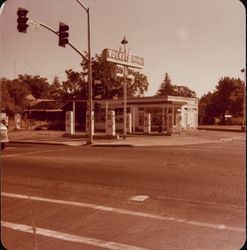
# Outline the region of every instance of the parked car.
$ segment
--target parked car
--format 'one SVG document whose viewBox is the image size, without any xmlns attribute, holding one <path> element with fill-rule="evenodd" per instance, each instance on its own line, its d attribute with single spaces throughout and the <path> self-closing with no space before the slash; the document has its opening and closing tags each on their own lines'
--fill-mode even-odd
<svg viewBox="0 0 247 250">
<path fill-rule="evenodd" d="M 8 135 L 8 130 L 6 126 L 1 122 L 0 125 L 0 136 L 1 150 L 3 150 L 4 149 L 7 142 L 9 142 Z"/>
</svg>

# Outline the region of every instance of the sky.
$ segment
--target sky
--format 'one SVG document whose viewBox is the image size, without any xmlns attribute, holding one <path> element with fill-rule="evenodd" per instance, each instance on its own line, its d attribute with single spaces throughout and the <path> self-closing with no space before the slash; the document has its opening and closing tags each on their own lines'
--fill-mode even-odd
<svg viewBox="0 0 247 250">
<path fill-rule="evenodd" d="M 119 49 L 124 35 L 128 41 L 127 50 L 131 53 L 144 58 L 144 67 L 140 72 L 148 76 L 149 86 L 146 96 L 155 95 L 167 71 L 173 84 L 186 86 L 195 91 L 198 97 L 214 90 L 220 78 L 227 76 L 244 79 L 244 75 L 239 71 L 246 66 L 246 56 L 245 9 L 243 4 L 238 0 L 127 0 L 123 1 L 117 0 L 79 0 L 82 4 L 90 9 L 91 27 L 91 55 L 100 54 L 104 48 Z M 0 13 L 0 76 L 13 79 L 20 74 L 40 75 L 47 78 L 51 83 L 56 75 L 61 81 L 66 79 L 65 70 L 71 68 L 76 71 L 80 71 L 81 56 L 68 46 L 64 48 L 58 46 L 58 37 L 53 33 L 42 27 L 35 29 L 29 26 L 26 33 L 17 32 L 17 7 L 25 8 L 29 11 L 27 17 L 31 20 L 38 21 L 58 31 L 59 22 L 63 22 L 69 25 L 69 41 L 82 52 L 87 51 L 87 15 L 85 10 L 80 6 L 76 0 L 51 0 L 47 1 L 33 0 L 7 0 Z"/>
</svg>

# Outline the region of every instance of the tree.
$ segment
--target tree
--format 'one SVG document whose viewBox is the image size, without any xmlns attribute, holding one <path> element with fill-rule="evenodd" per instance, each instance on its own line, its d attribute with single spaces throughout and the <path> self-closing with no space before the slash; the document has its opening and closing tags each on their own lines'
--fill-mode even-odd
<svg viewBox="0 0 247 250">
<path fill-rule="evenodd" d="M 137 70 L 134 74 L 134 80 L 127 85 L 127 92 L 128 96 L 136 96 L 141 97 L 139 96 L 144 96 L 145 93 L 148 89 L 149 84 L 148 81 L 147 76 L 144 75 L 139 72 Z"/>
<path fill-rule="evenodd" d="M 122 96 L 123 92 L 122 91 L 122 79 L 116 76 L 116 65 L 108 62 L 102 57 L 104 56 L 95 55 L 95 58 L 93 58 L 92 63 L 92 68 L 93 80 L 100 80 L 104 91 L 104 96 L 102 97 L 108 98 L 112 98 L 112 96 Z"/>
<path fill-rule="evenodd" d="M 123 77 L 117 76 L 117 65 L 106 61 L 102 55 L 96 55 L 93 59 L 92 67 L 93 75 L 93 80 L 100 80 L 102 84 L 104 91 L 103 98 L 111 98 L 114 96 L 123 96 Z M 146 76 L 138 71 L 134 71 L 134 79 L 127 79 L 127 96 L 143 96 L 147 90 L 149 84 Z M 87 70 L 87 64 L 88 63 L 84 64 L 84 69 Z"/>
<path fill-rule="evenodd" d="M 17 79 L 11 80 L 9 80 L 5 78 L 1 78 L 1 108 L 4 108 L 8 114 L 12 116 L 13 115 L 18 112 L 22 112 L 25 108 L 27 104 L 25 100 L 25 96 L 30 93 L 26 86 L 23 86 Z"/>
<path fill-rule="evenodd" d="M 223 123 L 225 119 L 225 115 L 227 112 L 235 116 L 240 115 L 243 111 L 243 102 L 244 84 L 242 80 L 228 77 L 225 77 L 220 79 L 216 88 L 215 94 L 216 96 L 215 106 L 217 114 L 221 119 Z"/>
<path fill-rule="evenodd" d="M 243 103 L 244 83 L 241 79 L 237 79 L 228 77 L 224 77 L 219 80 L 213 93 L 210 92 L 206 95 L 202 96 L 199 102 L 199 110 L 201 115 L 204 116 L 206 121 L 212 120 L 216 117 L 220 119 L 221 123 L 225 123 L 225 115 L 230 114 L 235 117 L 242 116 L 243 114 Z"/>
<path fill-rule="evenodd" d="M 196 97 L 196 93 L 187 87 L 185 86 L 174 85 L 172 84 L 171 79 L 168 73 L 166 73 L 164 79 L 159 88 L 156 95 L 160 96 L 164 95 L 168 95 L 177 96 L 194 98 Z"/>
<path fill-rule="evenodd" d="M 199 117 L 202 117 L 203 119 L 203 123 L 208 124 L 214 124 L 215 118 L 217 115 L 216 108 L 215 110 L 215 105 L 216 99 L 215 101 L 216 96 L 215 93 L 209 92 L 208 93 L 203 95 L 199 100 Z"/>
<path fill-rule="evenodd" d="M 5 78 L 1 78 L 0 93 L 1 91 L 1 110 L 5 110 L 7 113 L 13 115 L 13 114 L 15 110 L 15 106 L 14 102 L 9 93 L 7 86 L 7 81 L 9 81 Z"/>
<path fill-rule="evenodd" d="M 50 95 L 53 99 L 58 100 L 60 100 L 62 97 L 62 86 L 57 76 L 55 76 L 51 84 L 50 89 Z"/>
<path fill-rule="evenodd" d="M 163 82 L 161 84 L 159 89 L 158 90 L 156 95 L 160 96 L 163 95 L 173 95 L 174 93 L 174 89 L 172 85 L 170 77 L 168 73 L 165 73 L 165 76 Z"/>
<path fill-rule="evenodd" d="M 192 98 L 196 98 L 196 94 L 195 91 L 194 91 L 190 89 L 186 86 L 182 86 L 174 85 L 173 88 L 173 94 L 174 96 L 178 96 Z"/>
<path fill-rule="evenodd" d="M 83 78 L 85 77 L 83 71 L 82 73 L 76 72 L 71 69 L 65 71 L 67 76 L 67 80 L 62 82 L 62 96 L 63 100 L 66 99 L 74 99 L 87 98 L 88 94 L 88 85 L 85 79 Z"/>
<path fill-rule="evenodd" d="M 38 75 L 34 76 L 29 75 L 25 74 L 26 75 L 18 75 L 18 78 L 16 79 L 21 85 L 26 87 L 33 96 L 38 99 L 43 98 L 50 98 L 50 92 L 49 94 L 50 88 L 50 87 L 49 83 L 46 78 L 43 78 Z"/>
</svg>

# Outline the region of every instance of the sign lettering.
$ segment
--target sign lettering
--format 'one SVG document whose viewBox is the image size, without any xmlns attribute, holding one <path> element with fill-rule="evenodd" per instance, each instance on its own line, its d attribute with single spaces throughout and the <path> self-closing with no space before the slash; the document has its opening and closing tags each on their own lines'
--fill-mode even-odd
<svg viewBox="0 0 247 250">
<path fill-rule="evenodd" d="M 142 69 L 144 65 L 144 58 L 134 55 L 115 50 L 110 49 L 106 49 L 104 50 L 103 50 L 102 54 L 107 61 L 118 64 L 130 67 Z"/>
</svg>

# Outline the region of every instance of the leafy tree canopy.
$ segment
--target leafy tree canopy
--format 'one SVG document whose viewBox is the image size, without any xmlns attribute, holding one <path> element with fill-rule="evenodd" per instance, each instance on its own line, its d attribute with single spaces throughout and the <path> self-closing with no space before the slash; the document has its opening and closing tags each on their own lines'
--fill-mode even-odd
<svg viewBox="0 0 247 250">
<path fill-rule="evenodd" d="M 88 94 L 88 86 L 87 81 L 83 78 L 85 78 L 83 72 L 82 73 L 76 72 L 71 69 L 65 71 L 67 76 L 67 80 L 62 82 L 61 91 L 62 98 L 63 100 L 70 99 L 76 99 L 87 98 Z"/>
<path fill-rule="evenodd" d="M 208 94 L 204 95 L 200 98 L 199 105 L 199 109 L 200 115 L 205 117 L 208 122 L 216 117 L 218 117 L 224 124 L 225 116 L 226 114 L 230 114 L 236 117 L 238 116 L 242 116 L 243 112 L 243 103 L 244 83 L 241 79 L 237 78 L 224 77 L 220 78 L 213 93 L 209 92 Z"/>
<path fill-rule="evenodd" d="M 170 77 L 168 73 L 165 73 L 165 75 L 164 79 L 159 88 L 156 95 L 160 96 L 164 95 L 179 96 L 185 97 L 189 97 L 193 98 L 196 97 L 196 93 L 188 88 L 189 87 L 177 85 L 173 85 Z"/>
<path fill-rule="evenodd" d="M 216 87 L 215 96 L 215 104 L 217 112 L 218 113 L 216 114 L 221 115 L 222 119 L 227 112 L 228 112 L 232 114 L 233 115 L 240 115 L 243 111 L 243 102 L 244 84 L 242 80 L 238 78 L 239 79 L 236 79 L 228 77 L 225 77 L 220 79 Z"/>
<path fill-rule="evenodd" d="M 50 92 L 49 94 L 50 86 L 48 80 L 45 78 L 40 77 L 39 75 L 33 76 L 25 74 L 26 75 L 19 75 L 17 79 L 15 80 L 19 83 L 24 87 L 28 89 L 28 90 L 34 97 L 38 99 L 43 98 L 50 98 Z"/>
</svg>

